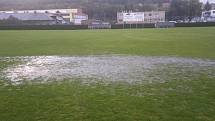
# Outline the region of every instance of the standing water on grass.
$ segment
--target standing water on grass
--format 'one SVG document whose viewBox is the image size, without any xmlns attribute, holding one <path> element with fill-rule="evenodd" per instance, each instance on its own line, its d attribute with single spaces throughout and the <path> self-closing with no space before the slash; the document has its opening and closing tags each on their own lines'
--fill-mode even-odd
<svg viewBox="0 0 215 121">
<path fill-rule="evenodd" d="M 0 78 L 10 81 L 12 83 L 17 84 L 25 82 L 32 82 L 32 83 L 53 81 L 74 80 L 78 80 L 90 82 L 99 81 L 123 81 L 131 83 L 134 82 L 139 82 L 144 83 L 157 81 L 158 82 L 162 82 L 174 80 L 192 80 L 200 78 L 202 76 L 206 76 L 209 78 L 215 78 L 215 61 L 211 60 L 206 60 L 186 58 L 170 57 L 153 57 L 135 56 L 111 55 L 107 56 L 103 55 L 104 56 L 97 56 L 75 57 L 53 56 L 42 56 L 20 57 L 0 57 L 0 63 L 9 62 L 13 63 L 0 70 Z"/>
</svg>

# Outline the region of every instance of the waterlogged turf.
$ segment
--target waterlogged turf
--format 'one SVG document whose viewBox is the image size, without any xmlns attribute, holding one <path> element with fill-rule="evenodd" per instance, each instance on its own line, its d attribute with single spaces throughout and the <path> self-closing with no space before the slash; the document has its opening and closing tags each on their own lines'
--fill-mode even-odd
<svg viewBox="0 0 215 121">
<path fill-rule="evenodd" d="M 22 83 L 28 81 L 37 83 L 38 82 L 43 83 L 47 82 L 69 80 L 78 80 L 89 83 L 103 81 L 108 83 L 110 81 L 119 81 L 131 83 L 144 83 L 161 82 L 177 80 L 192 80 L 200 78 L 202 76 L 206 76 L 211 78 L 215 78 L 215 61 L 211 60 L 201 59 L 181 58 L 177 57 L 154 57 L 115 55 L 104 55 L 100 56 L 84 56 L 80 57 L 52 56 L 42 56 L 20 57 L 4 57 L 0 58 L 0 62 L 17 62 L 17 64 L 14 64 L 0 71 L 0 77 L 9 81 L 14 84 Z"/>
<path fill-rule="evenodd" d="M 53 121 L 68 121 L 72 120 L 81 121 L 108 121 L 112 120 L 125 121 L 141 120 L 166 121 L 182 120 L 185 121 L 213 121 L 215 118 L 214 114 L 215 110 L 215 85 L 214 60 L 206 59 L 183 58 L 175 57 L 154 57 L 116 55 L 112 56 L 108 55 L 102 56 L 81 56 L 72 57 L 62 56 L 6 57 L 1 57 L 0 66 L 1 77 L 0 86 L 0 120 L 7 121 L 20 121 L 27 120 L 36 121 L 40 120 Z"/>
<path fill-rule="evenodd" d="M 0 31 L 0 121 L 106 121 L 208 121 L 215 121 L 215 114 L 215 40 L 214 27 L 205 28 L 185 28 L 163 29 L 114 30 L 70 31 Z"/>
</svg>

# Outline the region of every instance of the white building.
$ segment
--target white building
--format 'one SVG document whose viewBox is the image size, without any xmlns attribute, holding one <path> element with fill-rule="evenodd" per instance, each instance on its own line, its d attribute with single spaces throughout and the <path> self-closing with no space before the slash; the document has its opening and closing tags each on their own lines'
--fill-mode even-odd
<svg viewBox="0 0 215 121">
<path fill-rule="evenodd" d="M 206 11 L 202 12 L 202 20 L 206 22 L 215 22 L 215 10 L 209 10 L 211 11 Z"/>
<path fill-rule="evenodd" d="M 164 22 L 165 20 L 165 11 L 148 11 L 146 12 L 118 12 L 117 15 L 117 23 L 121 24 L 125 23 L 126 24 L 136 24 L 141 23 L 139 24 L 144 23 L 151 23 Z"/>
<path fill-rule="evenodd" d="M 145 17 L 144 12 L 118 12 L 117 15 L 117 23 L 143 23 L 144 21 L 144 15 Z"/>
<path fill-rule="evenodd" d="M 76 25 L 80 25 L 84 23 L 81 22 L 88 20 L 88 15 L 87 15 L 83 13 L 75 13 L 77 14 L 73 14 L 73 19 L 74 20 L 70 21 Z"/>
</svg>

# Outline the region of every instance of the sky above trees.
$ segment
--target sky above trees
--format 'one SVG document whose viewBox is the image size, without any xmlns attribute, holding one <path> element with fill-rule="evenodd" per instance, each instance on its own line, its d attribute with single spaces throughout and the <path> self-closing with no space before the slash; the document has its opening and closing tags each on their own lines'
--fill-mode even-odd
<svg viewBox="0 0 215 121">
<path fill-rule="evenodd" d="M 199 0 L 202 1 L 204 3 L 206 3 L 208 1 L 211 3 L 215 3 L 215 0 Z"/>
</svg>

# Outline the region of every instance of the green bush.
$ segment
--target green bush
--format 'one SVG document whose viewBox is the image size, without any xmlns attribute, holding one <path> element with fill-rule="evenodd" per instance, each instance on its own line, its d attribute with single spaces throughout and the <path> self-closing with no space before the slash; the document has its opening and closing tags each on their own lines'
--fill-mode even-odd
<svg viewBox="0 0 215 121">
<path fill-rule="evenodd" d="M 88 29 L 88 26 L 86 25 L 7 25 L 3 26 L 0 26 L 0 30 L 73 30 L 84 29 Z"/>
<path fill-rule="evenodd" d="M 155 24 L 115 24 L 117 25 L 112 25 L 112 29 L 122 29 L 125 28 L 123 29 L 136 28 L 155 28 Z"/>
<path fill-rule="evenodd" d="M 202 27 L 215 26 L 215 22 L 199 22 L 197 23 L 176 23 L 175 26 L 178 27 Z"/>
</svg>

